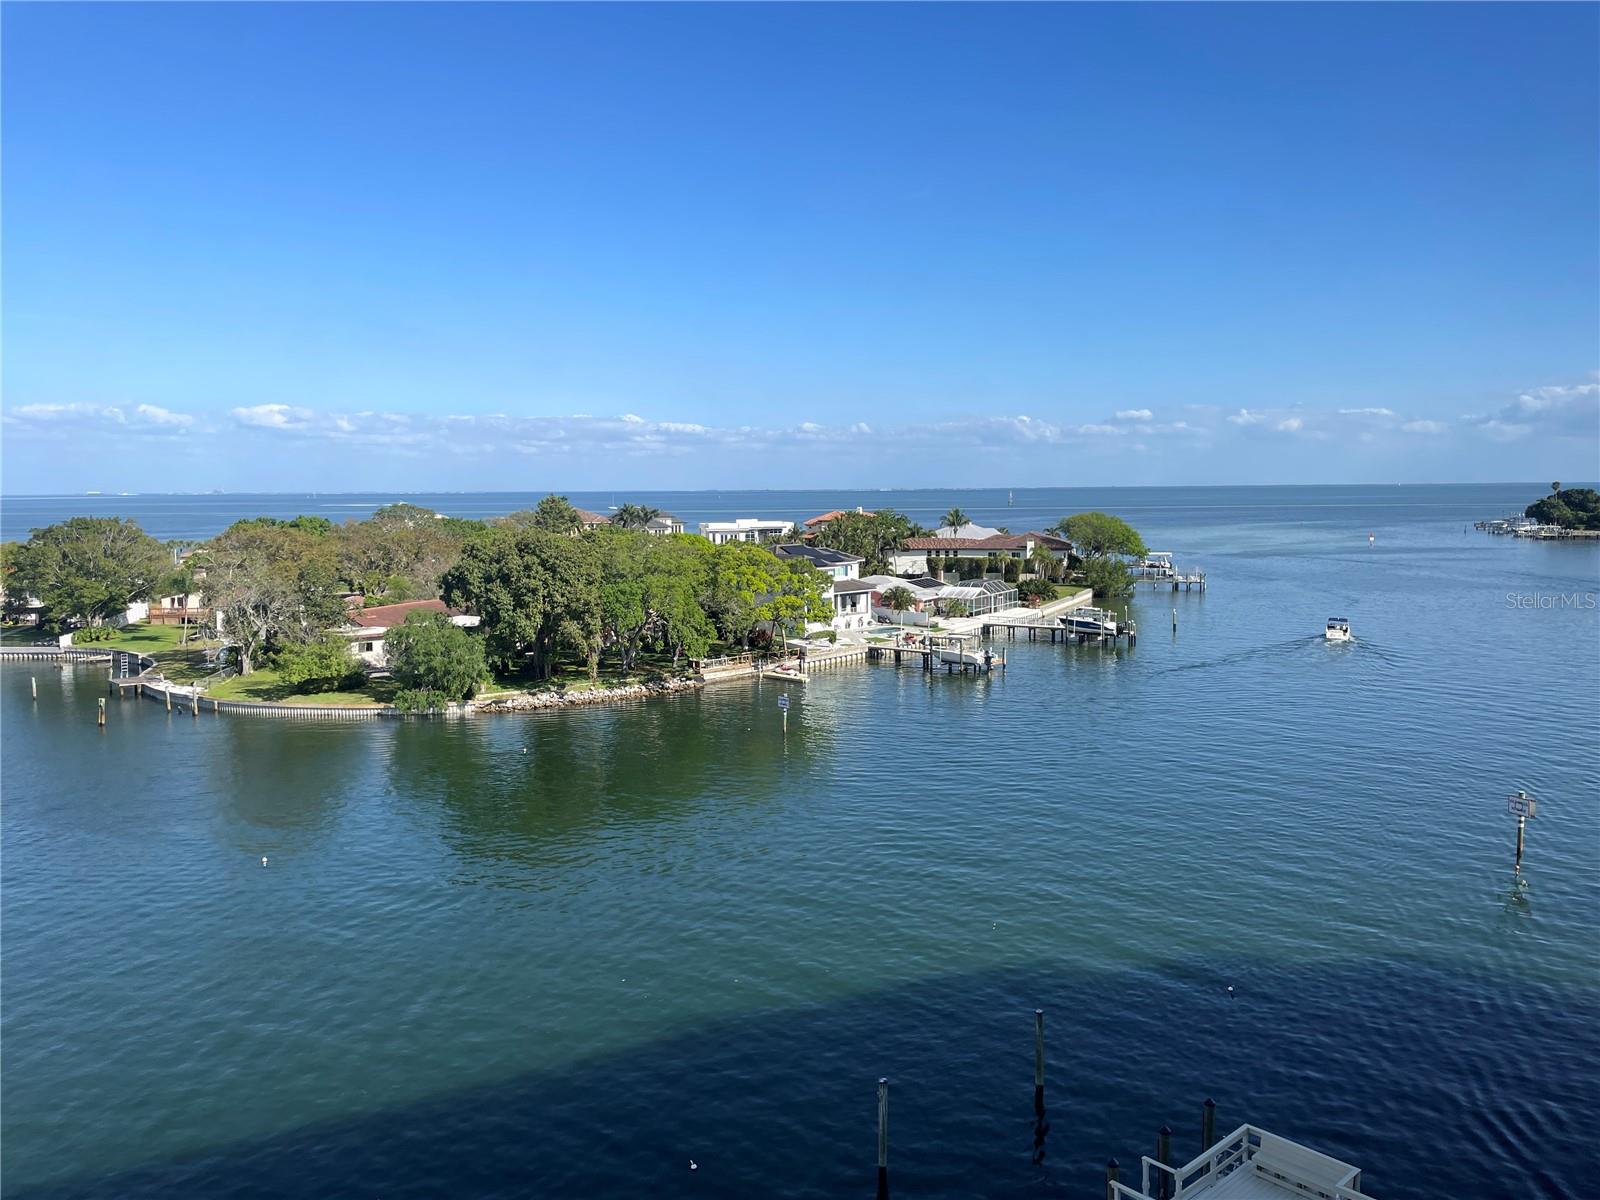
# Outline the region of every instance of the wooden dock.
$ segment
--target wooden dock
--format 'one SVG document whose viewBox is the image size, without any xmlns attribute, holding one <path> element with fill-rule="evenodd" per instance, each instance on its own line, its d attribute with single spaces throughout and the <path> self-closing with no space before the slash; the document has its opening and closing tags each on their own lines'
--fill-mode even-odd
<svg viewBox="0 0 1600 1200">
<path fill-rule="evenodd" d="M 865 661 L 914 666 L 931 673 L 942 665 L 950 675 L 957 670 L 982 674 L 1006 669 L 1005 655 L 986 649 L 975 635 L 932 635 L 921 636 L 916 643 L 874 642 L 851 643 L 822 650 L 807 650 L 803 660 L 803 670 L 808 674 L 848 663 Z"/>
<path fill-rule="evenodd" d="M 1012 641 L 1016 640 L 1019 631 L 1025 632 L 1028 641 L 1048 640 L 1052 644 L 1056 643 L 1084 645 L 1094 643 L 1102 645 L 1115 644 L 1121 639 L 1125 639 L 1129 648 L 1137 644 L 1137 628 L 1132 622 L 1117 622 L 1117 633 L 1096 634 L 1072 631 L 1058 621 L 1029 620 L 1020 619 L 986 622 L 981 626 L 984 638 L 997 640 L 1002 637 Z"/>
</svg>

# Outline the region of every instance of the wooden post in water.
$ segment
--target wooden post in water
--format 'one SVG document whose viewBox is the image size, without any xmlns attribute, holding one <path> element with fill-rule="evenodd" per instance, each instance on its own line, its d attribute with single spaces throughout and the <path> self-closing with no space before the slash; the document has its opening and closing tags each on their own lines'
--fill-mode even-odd
<svg viewBox="0 0 1600 1200">
<path fill-rule="evenodd" d="M 192 717 L 197 718 L 200 712 L 199 699 L 199 694 L 197 690 L 191 697 L 191 713 Z"/>
<path fill-rule="evenodd" d="M 172 710 L 172 702 L 170 685 L 164 689 L 165 703 L 166 710 L 169 714 Z"/>
<path fill-rule="evenodd" d="M 878 1080 L 878 1136 L 877 1159 L 877 1184 L 876 1193 L 878 1200 L 888 1200 L 889 1194 L 887 1169 L 888 1141 L 889 1082 L 885 1076 Z"/>
<path fill-rule="evenodd" d="M 1034 1013 L 1035 1021 L 1035 1051 L 1034 1060 L 1035 1088 L 1034 1100 L 1036 1113 L 1042 1114 L 1044 1109 L 1045 1056 L 1044 1045 L 1044 1014 L 1042 1009 L 1036 1009 Z"/>
<path fill-rule="evenodd" d="M 1174 634 L 1176 634 L 1178 626 L 1177 608 L 1172 608 L 1172 630 Z"/>
<path fill-rule="evenodd" d="M 1203 1103 L 1202 1116 L 1201 1145 L 1202 1152 L 1212 1148 L 1216 1141 L 1215 1128 L 1216 1105 L 1213 1099 L 1207 1097 Z"/>
<path fill-rule="evenodd" d="M 1106 1163 L 1106 1200 L 1115 1200 L 1115 1189 L 1113 1185 L 1120 1181 L 1120 1167 L 1117 1159 L 1113 1157 Z"/>
<path fill-rule="evenodd" d="M 35 703 L 37 700 L 37 679 L 35 674 L 30 677 L 30 683 L 32 699 Z"/>
<path fill-rule="evenodd" d="M 1172 1130 L 1164 1124 L 1158 1131 L 1156 1159 L 1164 1166 L 1171 1166 L 1171 1149 L 1170 1142 Z M 1164 1171 L 1159 1174 L 1157 1194 L 1162 1200 L 1169 1200 L 1173 1193 L 1171 1174 Z"/>
<path fill-rule="evenodd" d="M 97 703 L 97 726 L 103 729 L 106 724 L 106 701 L 102 696 Z"/>
</svg>

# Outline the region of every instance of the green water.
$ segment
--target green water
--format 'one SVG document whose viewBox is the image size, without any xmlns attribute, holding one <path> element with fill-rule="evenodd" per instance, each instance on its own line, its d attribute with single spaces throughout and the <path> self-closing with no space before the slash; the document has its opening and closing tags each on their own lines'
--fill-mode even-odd
<svg viewBox="0 0 1600 1200">
<path fill-rule="evenodd" d="M 1361 1164 L 1376 1195 L 1501 1196 L 1520 1178 L 1535 1196 L 1573 1194 L 1584 1175 L 1599 1056 L 1600 628 L 1594 608 L 1517 609 L 1506 592 L 1593 593 L 1596 551 L 1463 535 L 1462 517 L 1500 512 L 1498 497 L 1376 496 L 1353 514 L 1256 490 L 1223 513 L 1177 508 L 1153 537 L 1203 557 L 1214 584 L 1206 595 L 1141 594 L 1134 651 L 1010 643 L 1007 672 L 980 680 L 861 665 L 819 676 L 798 695 L 784 735 L 774 685 L 735 684 L 642 704 L 524 717 L 322 726 L 168 714 L 156 703 L 112 701 L 104 734 L 92 722 L 104 676 L 29 664 L 3 668 L 4 1189 L 15 1196 L 851 1195 L 871 1187 L 875 1079 L 894 1079 L 893 1175 L 901 1195 L 1091 1195 L 1107 1155 L 1135 1162 L 1164 1120 L 1191 1154 L 1200 1099 Z M 1048 1012 L 1051 1127 L 1037 1162 L 1031 1092 L 1033 1008 Z M 1525 889 L 1513 887 L 1507 789 L 1538 794 Z M 1325 645 L 1320 623 L 1332 611 L 1352 617 L 1354 644 Z"/>
</svg>

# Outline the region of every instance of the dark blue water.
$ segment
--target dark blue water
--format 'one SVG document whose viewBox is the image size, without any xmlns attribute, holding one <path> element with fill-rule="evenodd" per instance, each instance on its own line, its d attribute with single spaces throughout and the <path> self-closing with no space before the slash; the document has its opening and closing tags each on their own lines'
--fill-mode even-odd
<svg viewBox="0 0 1600 1200">
<path fill-rule="evenodd" d="M 154 703 L 115 703 L 104 735 L 93 728 L 96 673 L 0 669 L 4 1194 L 33 1197 L 864 1195 L 873 1185 L 875 1079 L 893 1079 L 892 1174 L 900 1196 L 1096 1196 L 1105 1157 L 1134 1163 L 1166 1121 L 1183 1156 L 1196 1150 L 1200 1099 L 1215 1096 L 1225 1127 L 1249 1119 L 1361 1165 L 1370 1192 L 1388 1198 L 1584 1195 L 1593 1174 L 1600 1046 L 1600 547 L 1487 538 L 1462 526 L 1516 506 L 1528 488 L 1322 488 L 1016 495 L 1031 518 L 1002 521 L 993 494 L 929 493 L 918 504 L 1020 528 L 1057 509 L 1112 505 L 1212 580 L 1206 595 L 1140 594 L 1136 649 L 1010 644 L 1007 673 L 975 680 L 860 665 L 811 682 L 781 733 L 773 685 L 737 685 L 640 705 L 528 717 L 316 727 L 168 714 Z M 1050 1129 L 1035 1163 L 1031 1036 L 1033 1008 L 1047 1010 Z M 1527 888 L 1514 886 L 1505 792 L 1521 787 L 1541 800 L 1528 834 Z M 807 516 L 851 497 L 787 496 L 716 511 Z M 1351 616 L 1356 642 L 1325 645 L 1319 629 L 1333 611 Z M 222 510 L 157 530 L 206 532 Z"/>
</svg>

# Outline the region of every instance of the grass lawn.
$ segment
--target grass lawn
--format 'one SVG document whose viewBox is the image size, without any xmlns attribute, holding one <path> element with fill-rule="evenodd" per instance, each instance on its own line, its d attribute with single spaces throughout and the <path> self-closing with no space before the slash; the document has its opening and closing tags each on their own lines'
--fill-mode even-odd
<svg viewBox="0 0 1600 1200">
<path fill-rule="evenodd" d="M 293 691 L 291 685 L 285 684 L 271 668 L 259 668 L 247 676 L 235 676 L 217 683 L 205 693 L 208 697 L 223 700 L 348 707 L 391 704 L 399 688 L 392 679 L 370 679 L 356 690 L 304 693 Z"/>
</svg>

